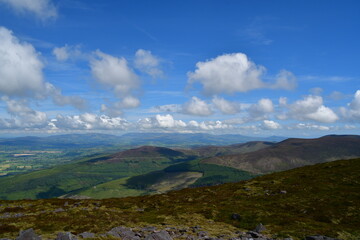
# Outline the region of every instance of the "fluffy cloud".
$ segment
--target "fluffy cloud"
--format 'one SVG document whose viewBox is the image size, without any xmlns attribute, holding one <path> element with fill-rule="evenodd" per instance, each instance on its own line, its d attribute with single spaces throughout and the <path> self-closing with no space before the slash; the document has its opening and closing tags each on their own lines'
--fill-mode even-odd
<svg viewBox="0 0 360 240">
<path fill-rule="evenodd" d="M 211 111 L 211 106 L 204 101 L 196 97 L 192 97 L 190 101 L 186 102 L 182 107 L 182 109 L 183 113 L 191 115 L 204 116 L 208 116 L 213 114 L 212 109 Z"/>
<path fill-rule="evenodd" d="M 195 130 L 203 130 L 208 131 L 229 129 L 233 128 L 232 125 L 227 124 L 221 121 L 206 121 L 198 122 L 194 120 L 193 120 L 188 123 L 189 129 Z"/>
<path fill-rule="evenodd" d="M 172 115 L 169 114 L 165 115 L 159 115 L 159 114 L 154 117 L 145 118 L 141 119 L 137 122 L 137 126 L 142 129 L 155 129 L 159 128 L 168 129 L 172 129 L 174 130 L 180 128 L 184 128 L 187 126 L 186 123 L 181 120 L 175 120 Z"/>
<path fill-rule="evenodd" d="M 220 110 L 222 113 L 227 114 L 235 114 L 241 111 L 241 105 L 238 103 L 234 102 L 230 102 L 222 98 L 215 96 L 212 100 L 212 102 L 216 108 Z"/>
<path fill-rule="evenodd" d="M 232 54 L 225 54 L 204 62 L 198 62 L 196 65 L 197 69 L 193 72 L 188 72 L 189 82 L 191 84 L 199 81 L 203 86 L 205 94 L 231 93 L 238 92 L 245 92 L 253 89 L 260 88 L 265 86 L 261 79 L 261 76 L 265 70 L 263 66 L 258 66 L 249 60 L 245 54 L 241 53 L 236 53 Z"/>
<path fill-rule="evenodd" d="M 282 126 L 278 123 L 274 121 L 270 120 L 264 120 L 261 127 L 266 130 L 274 130 L 282 128 L 280 127 Z"/>
<path fill-rule="evenodd" d="M 299 100 L 292 104 L 288 106 L 290 112 L 290 116 L 296 119 L 303 120 L 312 120 L 324 123 L 331 123 L 336 121 L 339 119 L 337 115 L 329 108 L 323 105 L 323 101 L 322 97 L 318 96 L 314 96 L 310 95 L 311 96 L 306 96 L 303 100 Z"/>
<path fill-rule="evenodd" d="M 276 78 L 276 82 L 272 85 L 270 85 L 270 88 L 281 89 L 291 90 L 296 88 L 297 84 L 297 82 L 296 78 L 294 74 L 286 70 L 282 70 L 277 74 Z"/>
<path fill-rule="evenodd" d="M 204 62 L 198 62 L 196 65 L 197 70 L 188 73 L 188 83 L 191 84 L 198 82 L 202 84 L 204 93 L 210 95 L 222 93 L 232 94 L 238 92 L 246 92 L 255 89 L 264 88 L 268 88 L 292 89 L 296 87 L 296 78 L 290 71 L 283 70 L 277 75 L 275 83 L 265 83 L 261 78 L 266 70 L 263 66 L 257 65 L 254 62 L 250 61 L 246 55 L 242 53 L 235 53 L 231 54 L 225 54 Z"/>
<path fill-rule="evenodd" d="M 0 27 L 0 94 L 11 96 L 35 96 L 43 93 L 45 89 L 45 84 L 42 71 L 44 66 L 43 65 L 39 58 L 39 53 L 36 52 L 32 45 L 20 42 L 13 34 L 13 33 L 4 27 Z"/>
<path fill-rule="evenodd" d="M 138 98 L 131 96 L 126 96 L 126 97 L 121 100 L 121 101 L 109 104 L 108 105 L 104 104 L 101 105 L 101 112 L 102 112 L 110 116 L 111 117 L 117 117 L 122 115 L 123 114 L 122 110 L 125 109 L 135 108 L 139 106 L 140 105 L 140 101 Z"/>
<path fill-rule="evenodd" d="M 360 90 L 357 90 L 354 95 L 353 100 L 348 104 L 348 108 L 341 108 L 341 111 L 345 118 L 349 119 L 350 120 L 360 120 Z"/>
<path fill-rule="evenodd" d="M 58 115 L 55 119 L 51 120 L 50 126 L 52 127 L 52 130 L 125 130 L 129 128 L 130 124 L 129 122 L 122 118 L 118 117 L 111 118 L 111 117 L 104 115 L 99 116 L 94 114 L 86 113 L 80 115 L 68 116 Z"/>
<path fill-rule="evenodd" d="M 274 107 L 272 102 L 270 99 L 262 98 L 264 99 L 260 99 L 256 104 L 252 104 L 249 109 L 249 114 L 251 118 L 257 120 L 263 118 L 266 114 L 271 113 L 274 111 Z"/>
<path fill-rule="evenodd" d="M 8 113 L 14 118 L 12 119 L 2 119 L 1 122 L 0 127 L 6 126 L 9 128 L 18 128 L 35 127 L 46 126 L 48 119 L 46 113 L 34 110 L 28 106 L 28 103 L 24 100 L 12 100 L 7 97 L 3 97 L 0 99 L 6 103 Z"/>
<path fill-rule="evenodd" d="M 55 47 L 52 52 L 58 61 L 65 61 L 72 58 L 78 58 L 82 56 L 82 53 L 79 45 L 73 46 L 66 45 L 62 47 Z"/>
<path fill-rule="evenodd" d="M 115 94 L 118 98 L 122 99 L 122 104 L 127 108 L 139 106 L 140 102 L 137 98 L 133 97 L 134 92 L 136 92 L 140 87 L 140 81 L 138 77 L 132 70 L 128 65 L 126 58 L 119 58 L 109 55 L 98 50 L 95 52 L 95 56 L 90 62 L 91 70 L 94 77 L 99 83 L 104 85 L 113 89 Z"/>
<path fill-rule="evenodd" d="M 57 10 L 51 0 L 0 0 L 0 3 L 4 3 L 8 5 L 17 12 L 24 13 L 24 12 L 28 12 L 34 14 L 39 18 L 43 20 L 45 20 L 58 17 L 57 16 Z"/>
<path fill-rule="evenodd" d="M 70 105 L 80 110 L 84 110 L 87 106 L 87 102 L 82 98 L 78 96 L 66 96 L 62 95 L 62 93 L 60 89 L 55 88 L 52 84 L 48 83 L 46 83 L 46 92 L 47 96 L 51 96 L 51 97 L 53 101 L 56 105 L 61 106 Z"/>
<path fill-rule="evenodd" d="M 168 105 L 164 105 L 156 106 L 151 109 L 150 108 L 150 112 L 154 112 L 158 113 L 163 112 L 170 112 L 177 113 L 182 112 L 182 106 L 178 104 L 166 104 Z"/>
<path fill-rule="evenodd" d="M 62 106 L 65 105 L 72 105 L 77 108 L 83 109 L 85 105 L 85 101 L 79 97 L 73 96 L 63 96 L 59 89 L 44 80 L 43 71 L 44 66 L 39 57 L 40 54 L 36 52 L 33 46 L 27 43 L 20 42 L 13 34 L 13 33 L 4 27 L 0 27 L 0 94 L 9 97 L 21 97 L 25 98 L 29 97 L 36 98 L 43 98 L 52 97 L 55 104 Z"/>
<path fill-rule="evenodd" d="M 163 73 L 161 69 L 159 69 L 159 59 L 153 55 L 152 55 L 151 51 L 143 50 L 144 49 L 139 49 L 135 54 L 135 67 L 141 71 L 144 72 L 153 77 L 162 77 Z"/>
</svg>

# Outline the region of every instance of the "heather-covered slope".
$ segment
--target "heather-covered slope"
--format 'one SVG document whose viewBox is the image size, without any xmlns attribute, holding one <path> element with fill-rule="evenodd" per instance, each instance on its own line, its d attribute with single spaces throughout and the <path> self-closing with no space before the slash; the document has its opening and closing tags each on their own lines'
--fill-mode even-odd
<svg viewBox="0 0 360 240">
<path fill-rule="evenodd" d="M 343 160 L 303 167 L 263 176 L 247 181 L 216 186 L 185 189 L 164 194 L 139 197 L 131 197 L 119 199 L 87 200 L 54 199 L 40 200 L 0 201 L 0 237 L 15 238 L 19 231 L 32 227 L 38 233 L 45 237 L 52 238 L 60 231 L 69 231 L 77 235 L 85 231 L 95 233 L 97 237 L 114 227 L 121 226 L 136 227 L 155 226 L 159 229 L 170 228 L 174 226 L 178 229 L 188 229 L 193 226 L 198 226 L 212 236 L 218 236 L 222 234 L 234 233 L 238 230 L 250 230 L 260 223 L 264 224 L 267 230 L 263 233 L 273 237 L 282 238 L 290 236 L 294 239 L 302 239 L 306 236 L 318 234 L 349 240 L 360 239 L 360 159 Z"/>
<path fill-rule="evenodd" d="M 352 135 L 332 135 L 314 139 L 288 139 L 264 149 L 244 154 L 234 154 L 204 159 L 202 162 L 223 165 L 259 174 L 286 170 L 302 166 L 342 159 L 346 159 L 360 157 L 360 136 Z"/>
</svg>

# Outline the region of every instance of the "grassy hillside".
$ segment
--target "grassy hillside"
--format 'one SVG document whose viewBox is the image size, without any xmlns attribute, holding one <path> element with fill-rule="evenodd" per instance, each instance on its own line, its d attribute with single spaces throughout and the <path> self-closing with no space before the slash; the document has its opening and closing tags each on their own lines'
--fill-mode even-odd
<svg viewBox="0 0 360 240">
<path fill-rule="evenodd" d="M 158 195 L 97 200 L 70 200 L 62 199 L 40 200 L 0 201 L 0 215 L 5 217 L 0 217 L 0 237 L 14 238 L 20 230 L 32 227 L 44 237 L 53 237 L 57 231 L 70 231 L 76 234 L 86 231 L 97 233 L 103 233 L 108 231 L 113 227 L 122 225 L 133 227 L 153 225 L 160 229 L 173 226 L 182 227 L 199 225 L 204 230 L 215 236 L 238 229 L 243 230 L 253 229 L 259 222 L 263 223 L 267 229 L 265 234 L 275 237 L 284 237 L 291 236 L 295 239 L 301 239 L 305 236 L 319 234 L 349 240 L 360 239 L 360 159 L 337 161 L 299 168 L 263 176 L 247 181 L 216 186 L 185 189 Z M 230 217 L 235 213 L 240 215 L 235 219 Z"/>
<path fill-rule="evenodd" d="M 194 187 L 220 184 L 228 182 L 235 182 L 243 180 L 247 180 L 256 176 L 247 172 L 228 167 L 221 166 L 212 164 L 206 164 L 200 163 L 198 160 L 172 165 L 162 170 L 149 173 L 142 175 L 132 177 L 127 180 L 126 186 L 133 189 L 150 190 L 148 191 L 157 190 L 155 186 L 162 182 L 167 181 L 171 178 L 176 178 L 180 174 L 196 172 L 201 173 L 201 175 L 197 175 L 196 179 L 187 186 Z M 181 181 L 179 186 L 174 185 L 172 190 L 184 188 Z"/>
<path fill-rule="evenodd" d="M 286 170 L 298 167 L 342 159 L 346 159 L 360 157 L 360 136 L 352 135 L 331 135 L 315 139 L 289 139 L 275 144 L 267 148 L 256 151 L 243 154 L 234 154 L 223 156 L 218 156 L 205 159 L 201 162 L 206 163 L 217 164 L 236 168 L 251 172 L 260 174 Z"/>
<path fill-rule="evenodd" d="M 78 162 L 59 166 L 49 169 L 18 175 L 0 178 L 0 199 L 17 199 L 30 198 L 28 199 L 59 197 L 63 195 L 75 193 L 103 183 L 149 172 L 162 169 L 172 164 L 193 159 L 195 157 L 186 155 L 184 153 L 165 148 L 151 147 L 142 147 L 135 149 L 127 150 L 116 154 L 110 155 L 99 156 L 92 158 L 79 160 Z"/>
</svg>

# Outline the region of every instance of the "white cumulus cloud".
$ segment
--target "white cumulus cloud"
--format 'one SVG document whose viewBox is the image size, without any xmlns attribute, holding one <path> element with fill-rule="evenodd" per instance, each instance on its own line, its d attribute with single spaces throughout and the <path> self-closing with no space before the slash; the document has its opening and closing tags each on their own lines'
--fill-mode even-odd
<svg viewBox="0 0 360 240">
<path fill-rule="evenodd" d="M 86 104 L 84 100 L 77 96 L 63 96 L 60 89 L 57 88 L 50 83 L 45 81 L 43 74 L 44 63 L 40 59 L 40 53 L 37 52 L 32 45 L 18 40 L 11 31 L 3 27 L 0 27 L 0 95 L 9 97 L 32 98 L 38 98 L 36 99 L 51 97 L 55 104 L 62 106 L 65 105 L 72 105 L 79 109 L 83 109 Z"/>
<path fill-rule="evenodd" d="M 265 86 L 261 79 L 261 76 L 265 70 L 265 68 L 257 65 L 248 59 L 246 55 L 242 53 L 236 53 L 232 54 L 225 54 L 204 62 L 198 62 L 196 65 L 197 69 L 193 72 L 188 72 L 189 82 L 191 84 L 199 81 L 203 86 L 205 94 L 231 93 L 238 92 L 246 92 L 253 89 L 261 88 Z"/>
<path fill-rule="evenodd" d="M 186 128 L 187 124 L 181 120 L 177 120 L 173 118 L 173 116 L 169 114 L 163 115 L 158 114 L 154 117 L 150 117 L 141 119 L 137 122 L 137 126 L 142 129 L 171 129 L 175 130 L 180 128 L 181 129 Z"/>
<path fill-rule="evenodd" d="M 141 71 L 144 72 L 153 77 L 162 77 L 163 75 L 163 71 L 159 68 L 160 66 L 160 62 L 158 58 L 151 53 L 151 51 L 140 49 L 135 53 L 135 59 L 134 64 L 135 62 L 135 67 Z"/>
<path fill-rule="evenodd" d="M 123 58 L 119 58 L 109 55 L 97 50 L 95 53 L 95 57 L 91 60 L 90 64 L 92 73 L 95 79 L 100 83 L 114 89 L 115 94 L 119 97 L 125 97 L 131 94 L 133 91 L 138 89 L 140 85 L 140 82 L 138 77 L 132 70 L 128 65 L 127 59 Z"/>
<path fill-rule="evenodd" d="M 333 110 L 323 105 L 323 101 L 322 97 L 309 95 L 304 98 L 304 99 L 296 101 L 295 103 L 288 105 L 289 110 L 290 112 L 290 116 L 293 118 L 301 120 L 311 120 L 324 123 L 331 123 L 336 121 L 340 118 L 335 114 Z"/>
<path fill-rule="evenodd" d="M 220 110 L 223 114 L 235 114 L 241 111 L 241 104 L 235 102 L 231 102 L 226 100 L 223 98 L 215 96 L 212 100 L 212 102 L 216 108 Z"/>
<path fill-rule="evenodd" d="M 42 93 L 45 89 L 45 84 L 42 71 L 44 66 L 39 57 L 39 53 L 37 53 L 33 46 L 27 43 L 21 42 L 15 37 L 11 31 L 3 27 L 0 27 L 0 94 L 11 96 L 34 96 Z"/>
<path fill-rule="evenodd" d="M 277 76 L 274 83 L 267 83 L 262 80 L 262 77 L 266 70 L 265 67 L 256 64 L 248 59 L 246 55 L 242 53 L 234 53 L 230 54 L 225 54 L 204 62 L 198 62 L 196 65 L 196 71 L 188 73 L 188 83 L 191 85 L 197 82 L 202 84 L 204 93 L 208 95 L 213 95 L 222 93 L 231 94 L 238 92 L 246 92 L 252 90 L 261 88 L 282 89 L 290 90 L 296 88 L 296 77 L 290 72 L 286 70 L 281 70 Z"/>
<path fill-rule="evenodd" d="M 58 61 L 66 61 L 69 59 L 79 58 L 83 56 L 83 54 L 80 49 L 80 45 L 72 46 L 66 45 L 62 47 L 55 47 L 52 52 L 53 56 L 54 55 Z"/>
<path fill-rule="evenodd" d="M 269 86 L 272 88 L 281 89 L 291 90 L 296 88 L 297 84 L 297 80 L 294 74 L 286 70 L 281 70 L 277 75 L 275 84 Z"/>
<path fill-rule="evenodd" d="M 262 118 L 266 116 L 265 115 L 273 112 L 274 110 L 273 102 L 269 99 L 265 98 L 261 99 L 255 104 L 252 104 L 249 109 L 249 114 L 252 119 L 257 120 Z"/>
<path fill-rule="evenodd" d="M 282 128 L 280 127 L 282 126 L 278 123 L 274 121 L 270 120 L 264 120 L 262 124 L 262 128 L 266 130 L 274 130 Z"/>
<path fill-rule="evenodd" d="M 182 109 L 183 113 L 191 115 L 204 116 L 208 116 L 213 114 L 213 112 L 210 105 L 204 101 L 196 97 L 192 97 L 191 100 L 182 105 Z"/>
<path fill-rule="evenodd" d="M 29 127 L 40 126 L 45 125 L 48 119 L 46 113 L 34 110 L 28 106 L 28 102 L 24 100 L 16 100 L 10 99 L 7 97 L 2 97 L 2 99 L 6 104 L 8 113 L 14 117 L 12 121 L 14 123 L 16 123 L 17 127 Z M 11 119 L 6 121 L 11 124 Z"/>
<path fill-rule="evenodd" d="M 360 90 L 357 90 L 354 95 L 353 99 L 352 100 L 348 105 L 348 108 L 343 107 L 342 106 L 341 111 L 345 118 L 349 119 L 350 120 L 360 120 Z"/>
<path fill-rule="evenodd" d="M 33 14 L 39 18 L 43 20 L 51 19 L 57 17 L 58 13 L 57 14 L 57 9 L 53 3 L 52 0 L 0 0 L 0 3 L 2 3 L 6 4 L 16 11 L 16 12 L 23 13 L 27 12 Z"/>
</svg>

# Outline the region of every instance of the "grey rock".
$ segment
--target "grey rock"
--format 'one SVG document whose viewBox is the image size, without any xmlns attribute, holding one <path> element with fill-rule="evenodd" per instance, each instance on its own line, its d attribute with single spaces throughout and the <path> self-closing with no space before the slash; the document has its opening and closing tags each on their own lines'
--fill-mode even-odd
<svg viewBox="0 0 360 240">
<path fill-rule="evenodd" d="M 41 237 L 40 237 L 36 234 L 32 228 L 22 231 L 20 231 L 20 233 L 18 237 L 17 236 L 16 240 L 41 240 Z"/>
<path fill-rule="evenodd" d="M 146 240 L 172 240 L 172 238 L 168 232 L 163 230 L 163 231 L 153 233 L 149 235 L 144 239 Z"/>
<path fill-rule="evenodd" d="M 259 238 L 263 236 L 259 233 L 254 231 L 248 231 L 250 232 L 247 232 L 247 235 L 250 235 L 245 237 Z"/>
<path fill-rule="evenodd" d="M 77 235 L 80 236 L 82 238 L 94 238 L 95 236 L 95 234 L 93 233 L 88 232 L 84 232 Z"/>
<path fill-rule="evenodd" d="M 58 232 L 58 236 L 57 234 L 56 240 L 77 240 L 76 236 L 69 232 L 60 232 L 59 234 Z"/>
<path fill-rule="evenodd" d="M 197 233 L 198 236 L 202 238 L 207 238 L 208 237 L 208 233 L 205 231 L 201 231 Z"/>
<path fill-rule="evenodd" d="M 280 194 L 287 194 L 287 191 L 286 190 L 282 190 L 281 189 Z"/>
<path fill-rule="evenodd" d="M 241 220 L 241 216 L 237 213 L 233 213 L 231 216 L 232 219 L 235 220 Z"/>
<path fill-rule="evenodd" d="M 58 208 L 54 210 L 55 213 L 62 212 L 66 211 L 62 208 Z"/>
<path fill-rule="evenodd" d="M 261 233 L 261 232 L 266 230 L 265 226 L 261 223 L 257 225 L 253 231 L 258 232 L 256 233 Z"/>
<path fill-rule="evenodd" d="M 146 227 L 140 229 L 143 231 L 152 232 L 156 231 L 156 227 L 148 226 L 150 227 Z"/>
<path fill-rule="evenodd" d="M 108 235 L 113 235 L 111 236 L 122 238 L 124 240 L 134 240 L 138 239 L 139 240 L 140 238 L 141 237 L 137 236 L 136 235 L 130 228 L 120 227 L 116 227 L 107 232 Z"/>
<path fill-rule="evenodd" d="M 329 237 L 320 235 L 316 235 L 312 236 L 309 236 L 305 237 L 305 240 L 340 240 L 338 239 Z"/>
</svg>

